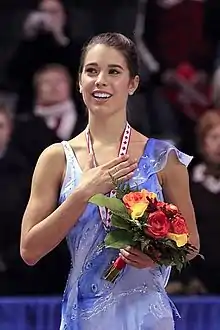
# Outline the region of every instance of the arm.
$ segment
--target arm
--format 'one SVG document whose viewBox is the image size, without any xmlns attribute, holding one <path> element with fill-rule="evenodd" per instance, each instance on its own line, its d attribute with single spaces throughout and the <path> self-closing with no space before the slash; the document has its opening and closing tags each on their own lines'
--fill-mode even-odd
<svg viewBox="0 0 220 330">
<path fill-rule="evenodd" d="M 65 166 L 63 151 L 61 145 L 57 144 L 50 147 L 43 152 L 38 161 L 33 177 L 31 195 L 22 221 L 21 238 L 21 243 L 20 248 L 22 257 L 27 264 L 33 265 L 45 255 L 58 245 L 76 223 L 78 219 L 83 212 L 91 196 L 99 192 L 104 194 L 110 191 L 114 187 L 111 179 L 110 172 L 115 179 L 124 180 L 128 180 L 132 177 L 134 169 L 137 167 L 136 161 L 130 161 L 127 155 L 118 157 L 104 165 L 92 168 L 92 157 L 90 156 L 88 164 L 84 169 L 84 172 L 80 183 L 63 204 L 56 208 L 58 196 Z"/>
<path fill-rule="evenodd" d="M 167 201 L 172 203 L 177 206 L 185 219 L 187 223 L 189 230 L 190 235 L 189 238 L 189 242 L 196 248 L 198 252 L 189 256 L 189 260 L 195 257 L 199 251 L 200 247 L 199 235 L 196 223 L 195 214 L 190 195 L 189 182 L 188 172 L 186 166 L 180 163 L 175 154 L 176 153 L 171 152 L 168 158 L 167 164 L 165 168 L 161 173 L 161 178 L 164 194 Z"/>
<path fill-rule="evenodd" d="M 42 154 L 39 159 L 33 176 L 31 194 L 22 222 L 20 250 L 22 257 L 27 264 L 32 265 L 36 264 L 41 258 L 57 246 L 63 239 L 69 231 L 76 223 L 78 219 L 86 207 L 89 196 L 86 195 L 86 190 L 80 187 L 76 188 L 63 204 L 56 208 L 57 204 L 58 196 L 65 166 L 65 159 L 61 145 L 56 144 L 46 149 Z"/>
</svg>

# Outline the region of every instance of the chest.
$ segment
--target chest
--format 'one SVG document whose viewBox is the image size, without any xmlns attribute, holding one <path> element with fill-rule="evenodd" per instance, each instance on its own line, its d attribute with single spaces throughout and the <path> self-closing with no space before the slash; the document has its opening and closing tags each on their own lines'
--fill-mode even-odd
<svg viewBox="0 0 220 330">
<path fill-rule="evenodd" d="M 113 145 L 109 144 L 108 146 L 104 146 L 103 144 L 95 143 L 94 142 L 93 149 L 95 160 L 97 165 L 103 165 L 111 161 L 119 156 L 120 148 L 120 146 Z M 128 145 L 127 149 L 127 153 L 130 157 L 128 158 L 132 161 L 139 161 L 143 155 L 146 144 L 146 141 L 142 142 L 133 142 Z M 75 151 L 75 155 L 81 168 L 83 171 L 88 161 L 89 156 L 89 152 L 87 146 L 83 146 L 85 147 L 77 148 Z"/>
</svg>

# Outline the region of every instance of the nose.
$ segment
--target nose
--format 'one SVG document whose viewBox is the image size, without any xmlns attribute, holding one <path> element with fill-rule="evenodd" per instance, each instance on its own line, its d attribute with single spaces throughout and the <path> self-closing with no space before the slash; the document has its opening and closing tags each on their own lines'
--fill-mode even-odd
<svg viewBox="0 0 220 330">
<path fill-rule="evenodd" d="M 98 75 L 95 83 L 97 87 L 103 86 L 107 86 L 107 80 L 104 73 L 102 72 L 100 72 L 99 75 Z"/>
</svg>

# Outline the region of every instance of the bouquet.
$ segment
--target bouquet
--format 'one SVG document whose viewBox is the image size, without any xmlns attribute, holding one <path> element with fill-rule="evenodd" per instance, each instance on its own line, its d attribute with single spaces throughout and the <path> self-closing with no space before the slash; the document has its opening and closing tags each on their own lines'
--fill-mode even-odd
<svg viewBox="0 0 220 330">
<path fill-rule="evenodd" d="M 174 266 L 180 271 L 187 262 L 187 255 L 196 251 L 195 247 L 188 243 L 188 238 L 189 234 L 185 220 L 179 210 L 175 205 L 159 201 L 155 193 L 150 192 L 145 189 L 139 190 L 131 190 L 129 184 L 125 185 L 116 186 L 116 193 L 115 197 L 110 197 L 100 194 L 93 196 L 90 200 L 90 202 L 100 207 L 105 207 L 110 210 L 111 224 L 111 229 L 107 234 L 104 241 L 104 246 L 107 248 L 122 249 L 128 246 L 132 246 L 139 249 L 146 254 L 156 263 L 160 265 L 170 266 Z M 113 283 L 126 265 L 123 259 L 119 256 L 110 266 L 106 271 L 103 278 Z"/>
</svg>

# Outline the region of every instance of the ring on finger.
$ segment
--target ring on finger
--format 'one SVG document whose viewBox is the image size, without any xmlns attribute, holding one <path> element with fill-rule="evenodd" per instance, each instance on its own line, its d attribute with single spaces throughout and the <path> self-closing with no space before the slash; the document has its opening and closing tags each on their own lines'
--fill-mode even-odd
<svg viewBox="0 0 220 330">
<path fill-rule="evenodd" d="M 116 165 L 111 171 L 111 175 L 113 175 L 117 173 L 118 171 L 118 167 Z"/>
</svg>

